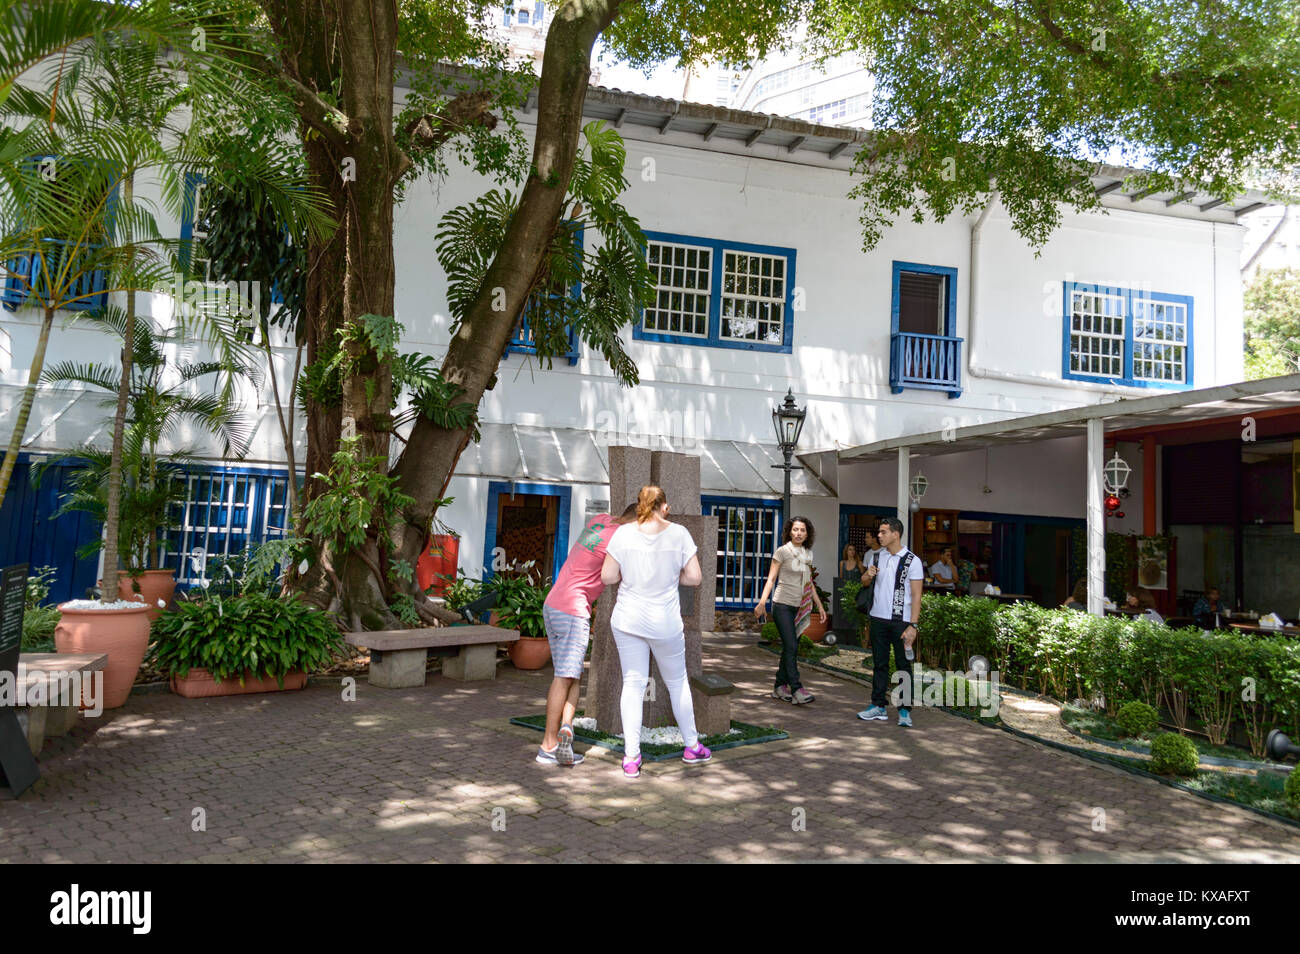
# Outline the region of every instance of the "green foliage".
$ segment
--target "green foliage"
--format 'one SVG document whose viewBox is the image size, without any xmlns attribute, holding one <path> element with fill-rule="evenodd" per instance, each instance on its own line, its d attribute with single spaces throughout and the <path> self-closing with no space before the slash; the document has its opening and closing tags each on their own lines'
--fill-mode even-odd
<svg viewBox="0 0 1300 954">
<path fill-rule="evenodd" d="M 227 556 L 212 556 L 207 558 L 203 568 L 200 586 L 190 592 L 191 600 L 234 597 L 247 594 L 273 596 L 279 594 L 282 579 L 287 568 L 302 558 L 306 552 L 309 541 L 296 537 L 284 537 L 246 546 L 244 550 Z"/>
<path fill-rule="evenodd" d="M 241 408 L 223 393 L 231 380 L 251 377 L 252 372 L 244 365 L 222 361 L 168 361 L 169 348 L 179 340 L 177 333 L 160 331 L 147 316 L 134 316 L 133 351 L 127 418 L 122 447 L 122 477 L 117 534 L 119 559 L 124 570 L 137 571 L 157 567 L 157 539 L 160 528 L 168 524 L 168 510 L 184 493 L 178 461 L 197 456 L 197 449 L 183 447 L 164 459 L 157 448 L 185 425 L 219 440 L 224 454 L 243 457 L 252 436 L 252 427 L 240 414 Z M 42 463 L 33 471 L 37 485 L 48 466 L 82 457 L 88 463 L 73 476 L 71 487 L 55 516 L 84 511 L 102 523 L 106 518 L 112 454 L 89 445 Z M 100 392 L 99 404 L 110 418 L 116 407 L 121 367 L 65 361 L 48 366 L 40 378 L 45 384 Z M 87 313 L 80 319 L 124 341 L 128 316 L 116 305 Z M 102 543 L 97 537 L 77 552 L 83 557 L 98 551 Z M 211 381 L 212 393 L 195 392 L 205 379 Z"/>
<path fill-rule="evenodd" d="M 1124 734 L 1129 737 L 1139 737 L 1155 730 L 1158 724 L 1158 713 L 1153 707 L 1145 703 L 1136 700 L 1126 703 L 1120 707 L 1116 716 L 1117 721 Z"/>
<path fill-rule="evenodd" d="M 760 637 L 764 642 L 771 643 L 779 643 L 780 639 L 779 629 L 777 625 L 774 621 L 769 620 L 762 625 L 760 632 Z"/>
<path fill-rule="evenodd" d="M 341 443 L 341 449 L 333 455 L 331 470 L 328 474 L 315 473 L 314 478 L 321 481 L 325 489 L 310 501 L 304 511 L 304 528 L 308 534 L 336 542 L 340 552 L 347 552 L 362 546 L 369 532 L 385 535 L 401 510 L 414 500 L 397 489 L 398 479 L 388 476 L 386 459 L 377 456 L 362 460 L 359 455 L 359 438 L 346 438 Z M 380 525 L 372 527 L 371 518 L 379 518 Z"/>
<path fill-rule="evenodd" d="M 505 571 L 498 571 L 494 579 L 485 585 L 495 590 L 497 595 L 496 608 L 500 614 L 499 625 L 504 628 L 518 630 L 521 636 L 536 637 L 546 637 L 543 616 L 543 606 L 552 581 L 540 582 L 531 561 Z"/>
<path fill-rule="evenodd" d="M 464 606 L 479 598 L 483 591 L 483 584 L 479 581 L 462 574 L 453 578 L 448 575 L 439 575 L 450 581 L 444 593 L 444 598 L 447 608 L 458 611 Z"/>
<path fill-rule="evenodd" d="M 545 367 L 569 352 L 569 328 L 607 360 L 619 381 L 630 386 L 639 382 L 638 370 L 626 353 L 618 333 L 652 301 L 652 281 L 644 253 L 645 238 L 637 222 L 617 199 L 628 184 L 623 174 L 627 152 L 616 130 L 597 120 L 583 127 L 585 147 L 577 156 L 567 198 L 568 217 L 556 223 L 542 263 L 522 301 L 502 303 L 508 311 L 527 318 L 539 362 Z M 519 196 L 495 188 L 473 202 L 451 210 L 441 219 L 436 237 L 438 260 L 448 276 L 448 300 L 452 318 L 451 333 L 455 335 L 461 323 L 470 319 L 470 309 L 481 296 L 489 270 L 505 240 L 506 229 L 518 206 Z M 570 291 L 580 285 L 580 295 Z"/>
<path fill-rule="evenodd" d="M 196 602 L 178 602 L 175 608 L 166 612 L 153 624 L 153 642 L 148 659 L 167 676 L 186 676 L 192 667 L 207 669 L 217 681 L 237 677 L 242 685 L 246 674 L 254 678 L 274 675 L 282 686 L 284 675 L 294 670 L 310 672 L 329 667 L 342 650 L 342 638 L 331 617 L 294 597 L 278 598 L 250 593 L 237 597 Z"/>
<path fill-rule="evenodd" d="M 920 627 L 926 637 L 917 645 L 922 662 L 935 669 L 965 671 L 970 656 L 983 655 L 1005 684 L 1022 686 L 1062 699 L 1103 697 L 1112 716 L 1122 701 L 1135 700 L 1165 711 L 1180 730 L 1198 725 L 1214 744 L 1224 744 L 1234 724 L 1243 726 L 1254 755 L 1261 755 L 1268 730 L 1276 725 L 1300 736 L 1300 647 L 1285 639 L 1241 633 L 1204 634 L 1197 628 L 1174 629 L 1142 619 L 1098 617 L 1069 610 L 1046 609 L 1027 603 L 1004 605 L 985 598 L 927 594 L 923 597 Z"/>
<path fill-rule="evenodd" d="M 1288 776 L 1284 785 L 1284 793 L 1287 804 L 1295 811 L 1300 811 L 1300 769 L 1293 769 Z"/>
<path fill-rule="evenodd" d="M 841 586 L 841 597 L 838 609 L 839 614 L 843 617 L 843 621 L 861 635 L 868 621 L 858 609 L 856 603 L 857 597 L 862 587 L 861 582 L 847 581 Z"/>
<path fill-rule="evenodd" d="M 1260 269 L 1246 286 L 1244 296 L 1246 342 L 1245 349 L 1247 380 L 1298 372 L 1300 368 L 1300 269 L 1287 268 L 1283 269 Z"/>
<path fill-rule="evenodd" d="M 1198 755 L 1195 747 L 1190 740 L 1180 734 L 1171 732 L 1159 735 L 1151 743 L 1151 765 L 1158 774 L 1189 776 L 1195 775 L 1198 764 Z"/>
<path fill-rule="evenodd" d="M 54 652 L 53 633 L 61 615 L 56 606 L 41 606 L 42 602 L 48 597 L 50 583 L 56 571 L 56 567 L 42 566 L 29 573 L 26 584 L 21 646 L 21 652 Z"/>
<path fill-rule="evenodd" d="M 469 430 L 471 440 L 478 441 L 480 437 L 477 406 L 460 398 L 466 393 L 464 388 L 447 380 L 428 354 L 401 354 L 393 360 L 394 407 L 402 390 L 410 390 L 411 406 L 409 410 L 397 416 L 394 423 L 399 426 L 419 416 L 427 418 L 437 426 L 452 430 Z"/>
</svg>

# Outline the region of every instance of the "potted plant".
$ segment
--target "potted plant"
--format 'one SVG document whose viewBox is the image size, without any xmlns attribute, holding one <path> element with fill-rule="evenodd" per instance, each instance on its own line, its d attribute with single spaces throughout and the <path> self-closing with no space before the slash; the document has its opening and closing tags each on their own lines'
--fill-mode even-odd
<svg viewBox="0 0 1300 954">
<path fill-rule="evenodd" d="M 543 605 L 550 587 L 550 580 L 540 585 L 535 581 L 535 571 L 530 562 L 521 567 L 518 575 L 499 574 L 494 583 L 498 596 L 499 625 L 505 628 L 519 630 L 519 639 L 509 645 L 508 653 L 516 668 L 524 670 L 542 669 L 550 660 L 550 650 L 543 619 Z"/>
</svg>

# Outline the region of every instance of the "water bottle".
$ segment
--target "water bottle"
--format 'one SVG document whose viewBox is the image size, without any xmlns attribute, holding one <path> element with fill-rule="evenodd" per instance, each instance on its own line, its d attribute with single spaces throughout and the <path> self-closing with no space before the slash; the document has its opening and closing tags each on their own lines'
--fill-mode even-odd
<svg viewBox="0 0 1300 954">
<path fill-rule="evenodd" d="M 914 651 L 911 647 L 905 648 L 905 656 L 908 661 L 914 661 L 915 656 Z"/>
</svg>

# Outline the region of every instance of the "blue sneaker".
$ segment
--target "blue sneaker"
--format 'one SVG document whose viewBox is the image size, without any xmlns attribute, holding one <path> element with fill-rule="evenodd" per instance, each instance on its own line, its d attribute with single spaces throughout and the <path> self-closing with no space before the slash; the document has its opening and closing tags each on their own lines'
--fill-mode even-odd
<svg viewBox="0 0 1300 954">
<path fill-rule="evenodd" d="M 877 706 L 872 706 L 867 709 L 857 713 L 858 717 L 865 721 L 878 720 L 883 721 L 887 721 L 887 713 L 884 707 Z"/>
<path fill-rule="evenodd" d="M 898 723 L 900 727 L 912 727 L 912 722 L 909 709 L 901 708 L 900 707 Z"/>
</svg>

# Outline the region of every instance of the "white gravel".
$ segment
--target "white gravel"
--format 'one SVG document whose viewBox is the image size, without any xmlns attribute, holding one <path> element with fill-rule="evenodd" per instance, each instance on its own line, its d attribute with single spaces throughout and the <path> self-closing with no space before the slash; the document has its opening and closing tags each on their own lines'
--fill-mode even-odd
<svg viewBox="0 0 1300 954">
<path fill-rule="evenodd" d="M 119 600 L 112 603 L 107 603 L 96 600 L 81 599 L 69 601 L 60 605 L 60 609 L 77 610 L 112 610 L 139 609 L 147 604 L 139 601 Z"/>
<path fill-rule="evenodd" d="M 643 726 L 641 732 L 641 744 L 684 745 L 684 739 L 680 730 L 677 726 L 651 728 Z M 595 718 L 581 717 L 573 719 L 573 727 L 594 732 L 597 727 Z M 741 734 L 741 730 L 733 727 L 727 734 Z"/>
</svg>

